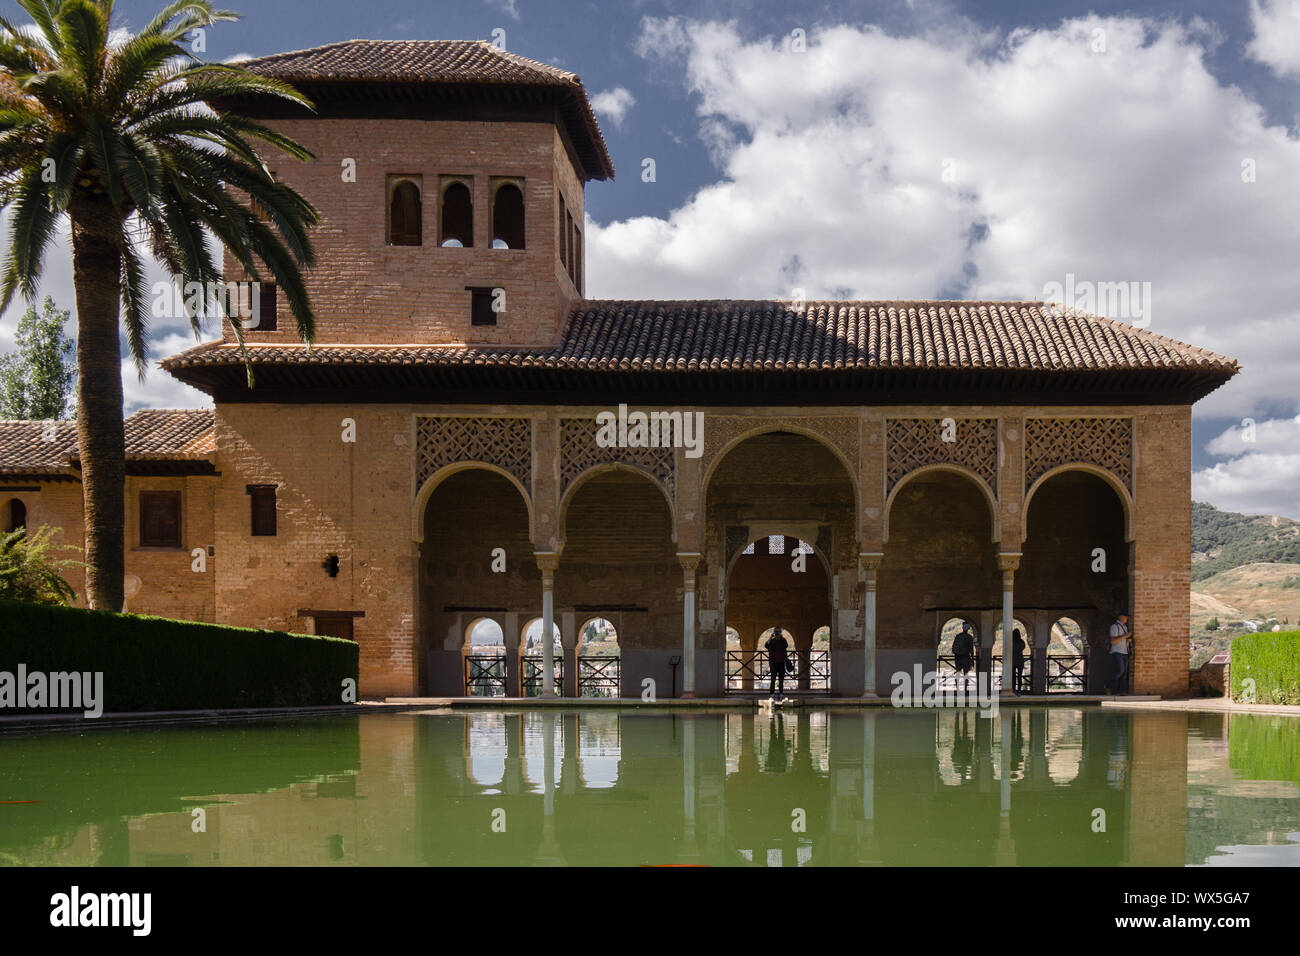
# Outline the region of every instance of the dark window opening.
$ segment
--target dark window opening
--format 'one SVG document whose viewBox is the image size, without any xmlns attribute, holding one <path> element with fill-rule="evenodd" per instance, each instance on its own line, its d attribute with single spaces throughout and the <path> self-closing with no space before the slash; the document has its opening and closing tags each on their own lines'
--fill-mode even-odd
<svg viewBox="0 0 1300 956">
<path fill-rule="evenodd" d="M 470 190 L 465 183 L 457 181 L 450 184 L 443 190 L 439 242 L 440 246 L 459 246 L 468 248 L 473 246 L 472 202 Z"/>
<path fill-rule="evenodd" d="M 581 231 L 575 227 L 574 236 L 574 248 L 573 252 L 574 268 L 574 284 L 580 294 L 582 291 L 582 272 L 583 268 L 582 235 Z"/>
<path fill-rule="evenodd" d="M 412 180 L 402 180 L 394 186 L 391 193 L 389 209 L 389 245 L 418 246 L 422 241 L 422 216 L 420 188 Z"/>
<path fill-rule="evenodd" d="M 255 321 L 252 328 L 257 331 L 274 331 L 278 328 L 277 285 L 273 282 L 263 282 L 259 284 L 254 317 Z"/>
<path fill-rule="evenodd" d="M 568 251 L 568 266 L 567 273 L 572 282 L 574 278 L 575 261 L 576 261 L 574 243 L 575 228 L 572 216 L 566 212 L 564 229 L 565 227 L 566 244 Z"/>
<path fill-rule="evenodd" d="M 492 308 L 496 297 L 496 288 L 481 288 L 473 287 L 468 290 L 472 293 L 471 312 L 471 326 L 496 326 L 498 313 Z"/>
<path fill-rule="evenodd" d="M 492 208 L 493 248 L 525 249 L 525 214 L 523 196 L 519 187 L 511 183 L 507 183 L 500 186 L 496 191 Z"/>
<path fill-rule="evenodd" d="M 340 558 L 335 554 L 331 554 L 326 557 L 322 563 L 322 567 L 330 578 L 335 578 L 338 576 L 340 569 Z"/>
<path fill-rule="evenodd" d="M 141 491 L 140 496 L 140 545 L 144 547 L 181 548 L 181 493 L 177 491 Z"/>
<path fill-rule="evenodd" d="M 6 502 L 1 516 L 3 520 L 3 530 L 6 534 L 26 527 L 27 520 L 25 503 L 15 498 Z"/>
<path fill-rule="evenodd" d="M 354 640 L 353 615 L 315 615 L 314 620 L 314 631 L 317 636 L 327 636 Z"/>
<path fill-rule="evenodd" d="M 276 485 L 249 485 L 246 490 L 250 497 L 251 521 L 251 536 L 276 536 L 277 529 Z"/>
<path fill-rule="evenodd" d="M 567 213 L 564 201 L 561 197 L 559 200 L 559 213 L 558 217 L 559 229 L 559 238 L 558 245 L 560 262 L 567 274 L 568 268 L 569 255 L 568 248 L 568 235 L 566 227 Z"/>
</svg>

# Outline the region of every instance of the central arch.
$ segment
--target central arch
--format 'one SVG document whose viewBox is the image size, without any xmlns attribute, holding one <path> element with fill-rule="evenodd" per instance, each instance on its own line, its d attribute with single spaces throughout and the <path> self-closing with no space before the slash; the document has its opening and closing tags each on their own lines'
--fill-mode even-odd
<svg viewBox="0 0 1300 956">
<path fill-rule="evenodd" d="M 757 651 L 758 634 L 777 623 L 791 631 L 790 644 L 800 655 L 797 668 L 799 686 L 812 677 L 812 691 L 850 693 L 840 678 L 861 672 L 848 658 L 861 653 L 857 585 L 856 481 L 840 453 L 823 438 L 797 428 L 759 427 L 725 447 L 706 472 L 704 490 L 706 521 L 700 583 L 697 686 L 701 694 L 751 689 L 752 677 L 728 681 L 726 634 L 729 625 L 739 633 L 741 653 Z M 810 657 L 815 632 L 828 628 L 830 650 L 824 654 L 821 681 Z M 805 544 L 801 570 L 795 571 L 797 542 Z M 757 542 L 763 542 L 748 555 L 743 552 Z"/>
</svg>

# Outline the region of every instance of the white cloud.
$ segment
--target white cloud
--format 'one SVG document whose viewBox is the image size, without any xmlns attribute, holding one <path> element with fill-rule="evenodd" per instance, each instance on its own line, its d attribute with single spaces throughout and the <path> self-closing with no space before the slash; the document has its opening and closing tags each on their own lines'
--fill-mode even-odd
<svg viewBox="0 0 1300 956">
<path fill-rule="evenodd" d="M 521 17 L 515 0 L 487 0 L 488 5 L 503 12 L 518 22 Z"/>
<path fill-rule="evenodd" d="M 626 115 L 636 101 L 632 93 L 624 87 L 617 87 L 609 90 L 602 91 L 592 96 L 590 101 L 593 111 L 602 116 L 607 118 L 617 127 L 621 126 Z"/>
<path fill-rule="evenodd" d="M 1254 36 L 1247 48 L 1248 55 L 1269 67 L 1280 76 L 1300 76 L 1300 0 L 1251 0 L 1250 13 Z"/>
<path fill-rule="evenodd" d="M 807 53 L 791 53 L 782 38 L 749 42 L 730 24 L 647 19 L 637 49 L 697 94 L 702 137 L 714 153 L 720 175 L 667 214 L 588 226 L 588 279 L 593 296 L 698 297 L 789 297 L 798 286 L 810 296 L 879 298 L 934 297 L 1040 298 L 1052 281 L 1151 282 L 1152 330 L 1239 358 L 1248 371 L 1198 405 L 1198 412 L 1237 415 L 1295 395 L 1293 368 L 1300 360 L 1300 290 L 1294 266 L 1295 181 L 1300 180 L 1300 140 L 1266 123 L 1261 108 L 1238 88 L 1220 85 L 1204 66 L 1204 55 L 1219 39 L 1208 25 L 1091 16 L 1001 37 L 950 29 L 941 36 L 892 36 L 877 28 L 838 26 L 809 31 Z M 675 157 L 654 156 L 661 178 Z M 1251 160 L 1255 182 L 1243 181 L 1244 160 Z"/>
<path fill-rule="evenodd" d="M 1206 448 L 1213 455 L 1230 459 L 1194 472 L 1192 479 L 1192 493 L 1195 500 L 1207 501 L 1224 510 L 1248 514 L 1273 514 L 1300 519 L 1300 423 L 1299 417 L 1267 420 L 1251 424 L 1231 427 L 1207 443 Z"/>
</svg>

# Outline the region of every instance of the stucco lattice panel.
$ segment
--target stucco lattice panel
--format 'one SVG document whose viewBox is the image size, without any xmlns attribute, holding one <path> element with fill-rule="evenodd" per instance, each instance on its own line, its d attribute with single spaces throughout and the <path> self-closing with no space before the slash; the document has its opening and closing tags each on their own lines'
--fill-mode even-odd
<svg viewBox="0 0 1300 956">
<path fill-rule="evenodd" d="M 1026 420 L 1025 487 L 1029 488 L 1047 472 L 1061 465 L 1085 463 L 1107 470 L 1132 491 L 1132 462 L 1133 426 L 1130 418 L 1030 418 Z"/>
<path fill-rule="evenodd" d="M 419 417 L 417 421 L 417 488 L 422 486 L 429 477 L 444 467 L 460 462 L 480 462 L 496 466 L 516 478 L 524 488 L 531 493 L 531 421 L 525 418 L 476 417 Z"/>
<path fill-rule="evenodd" d="M 983 479 L 991 491 L 997 491 L 998 452 L 996 419 L 955 419 L 955 441 L 944 441 L 944 420 L 940 418 L 926 419 L 890 419 L 887 424 L 887 493 L 891 492 L 906 475 L 919 468 L 934 465 L 952 465 L 964 467 Z"/>
<path fill-rule="evenodd" d="M 667 492 L 670 498 L 675 500 L 676 475 L 675 449 L 668 447 L 602 447 L 597 441 L 598 426 L 593 418 L 565 418 L 561 420 L 561 493 L 567 490 L 578 477 L 592 467 L 604 464 L 621 464 L 635 466 L 649 473 Z"/>
<path fill-rule="evenodd" d="M 830 443 L 847 460 L 850 477 L 856 480 L 859 462 L 859 418 L 846 416 L 765 418 L 706 414 L 704 421 L 704 460 L 709 468 L 715 467 L 720 451 L 743 434 L 760 429 L 771 431 L 787 430 L 801 433 L 810 432 Z"/>
</svg>

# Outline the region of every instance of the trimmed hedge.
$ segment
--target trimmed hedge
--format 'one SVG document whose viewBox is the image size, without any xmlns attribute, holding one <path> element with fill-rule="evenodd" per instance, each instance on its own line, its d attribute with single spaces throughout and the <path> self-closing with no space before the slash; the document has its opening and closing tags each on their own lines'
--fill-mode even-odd
<svg viewBox="0 0 1300 956">
<path fill-rule="evenodd" d="M 0 602 L 0 670 L 14 673 L 21 662 L 29 672 L 103 672 L 103 712 L 330 705 L 343 703 L 343 680 L 359 678 L 359 644 L 349 640 L 64 607 Z M 7 707 L 1 713 L 23 713 Z M 51 708 L 27 712 L 57 712 Z"/>
<path fill-rule="evenodd" d="M 1300 631 L 1276 632 L 1259 633 L 1240 636 L 1232 640 L 1230 666 L 1231 694 L 1233 700 L 1241 701 L 1243 682 L 1247 679 L 1254 680 L 1254 703 L 1300 704 Z"/>
</svg>

